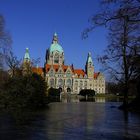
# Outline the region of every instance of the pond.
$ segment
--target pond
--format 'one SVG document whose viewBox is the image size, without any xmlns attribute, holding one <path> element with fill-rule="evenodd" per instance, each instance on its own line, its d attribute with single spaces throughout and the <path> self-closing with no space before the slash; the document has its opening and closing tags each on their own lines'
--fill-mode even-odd
<svg viewBox="0 0 140 140">
<path fill-rule="evenodd" d="M 92 97 L 86 97 L 78 95 L 69 95 L 65 96 L 61 96 L 59 97 L 54 101 L 62 102 L 66 102 L 64 103 L 71 102 L 103 102 L 101 103 L 110 102 L 122 102 L 123 100 L 123 98 L 117 97 L 103 97 L 105 96 L 101 97 L 103 96 L 99 97 L 94 96 Z M 130 100 L 132 100 L 131 98 Z"/>
<path fill-rule="evenodd" d="M 50 103 L 48 108 L 44 110 L 28 112 L 16 112 L 15 114 L 7 113 L 0 113 L 0 140 L 58 140 L 98 140 L 96 139 L 103 140 L 133 140 L 140 139 L 140 115 L 135 113 L 124 112 L 116 108 L 122 103 L 118 102 L 108 102 L 104 103 L 90 102 L 76 102 L 74 103 L 72 102 L 67 103 L 57 102 L 54 103 Z"/>
</svg>

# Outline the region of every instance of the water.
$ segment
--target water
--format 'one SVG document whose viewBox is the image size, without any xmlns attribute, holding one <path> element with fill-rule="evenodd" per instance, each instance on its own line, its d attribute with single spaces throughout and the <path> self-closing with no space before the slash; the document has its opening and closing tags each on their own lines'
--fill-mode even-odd
<svg viewBox="0 0 140 140">
<path fill-rule="evenodd" d="M 105 97 L 93 97 L 95 96 L 91 97 L 87 97 L 87 98 L 83 96 L 72 95 L 70 96 L 61 96 L 61 97 L 56 99 L 55 101 L 67 103 L 68 102 L 86 102 L 84 101 L 89 102 L 101 102 L 99 103 L 103 102 L 101 103 L 110 102 L 121 102 L 124 100 L 122 98 L 116 97 L 112 98 L 108 97 L 109 98 Z M 130 101 L 132 100 L 131 98 Z"/>
<path fill-rule="evenodd" d="M 28 112 L 16 112 L 15 114 L 5 113 L 0 112 L 0 140 L 58 140 L 113 140 L 133 140 L 140 139 L 140 114 L 124 112 L 116 108 L 122 103 L 118 102 L 108 102 L 104 103 L 90 102 L 66 103 L 58 102 L 49 104 L 49 108 L 44 110 Z"/>
</svg>

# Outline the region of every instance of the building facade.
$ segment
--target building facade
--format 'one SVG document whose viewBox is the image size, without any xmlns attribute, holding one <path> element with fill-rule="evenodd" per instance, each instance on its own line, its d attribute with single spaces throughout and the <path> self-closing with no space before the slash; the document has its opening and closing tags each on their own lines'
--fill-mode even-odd
<svg viewBox="0 0 140 140">
<path fill-rule="evenodd" d="M 70 92 L 74 94 L 78 94 L 82 89 L 90 89 L 95 90 L 95 93 L 98 94 L 104 94 L 105 92 L 105 78 L 103 74 L 99 72 L 95 73 L 94 70 L 94 65 L 92 60 L 91 53 L 88 53 L 87 59 L 85 67 L 85 70 L 81 69 L 75 69 L 73 65 L 65 65 L 64 58 L 64 51 L 62 47 L 58 42 L 58 37 L 56 33 L 55 33 L 53 37 L 52 43 L 51 46 L 47 49 L 46 54 L 46 61 L 44 67 L 36 67 L 32 68 L 32 71 L 36 73 L 41 74 L 45 78 L 47 82 L 49 87 L 57 88 L 61 89 L 62 92 Z"/>
</svg>

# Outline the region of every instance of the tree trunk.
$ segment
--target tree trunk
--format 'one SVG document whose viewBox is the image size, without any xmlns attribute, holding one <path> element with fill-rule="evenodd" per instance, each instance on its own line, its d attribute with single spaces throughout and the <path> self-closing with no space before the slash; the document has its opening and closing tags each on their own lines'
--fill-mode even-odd
<svg viewBox="0 0 140 140">
<path fill-rule="evenodd" d="M 126 107 L 127 109 L 128 103 L 128 69 L 127 62 L 126 49 L 128 41 L 128 36 L 127 32 L 128 24 L 127 25 L 128 21 L 128 17 L 127 14 L 124 18 L 124 56 L 123 61 L 124 59 L 124 65 L 125 79 L 125 87 L 124 92 L 125 90 L 124 97 L 124 102 L 123 103 L 124 107 Z"/>
<path fill-rule="evenodd" d="M 128 88 L 126 84 L 125 86 L 124 93 L 123 106 L 122 104 L 123 108 L 123 109 L 127 109 L 128 105 Z"/>
<path fill-rule="evenodd" d="M 128 40 L 128 33 L 127 35 L 128 23 L 127 25 L 128 21 L 128 16 L 126 16 L 128 15 L 124 16 L 124 23 L 123 27 L 124 25 L 123 30 L 124 28 L 123 35 L 123 42 L 122 46 L 123 44 L 122 50 L 123 54 L 123 58 L 124 72 L 125 83 L 124 84 L 124 94 L 123 92 L 124 96 L 123 103 L 121 107 L 120 108 L 125 110 L 126 108 L 127 110 L 128 104 L 128 80 L 129 82 L 128 74 L 128 70 L 127 59 L 127 55 L 126 51 Z"/>
</svg>

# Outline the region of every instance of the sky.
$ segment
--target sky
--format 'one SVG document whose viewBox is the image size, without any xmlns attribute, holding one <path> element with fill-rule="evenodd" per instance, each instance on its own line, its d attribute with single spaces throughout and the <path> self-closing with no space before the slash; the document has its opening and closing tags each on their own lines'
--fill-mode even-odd
<svg viewBox="0 0 140 140">
<path fill-rule="evenodd" d="M 13 41 L 12 48 L 14 53 L 19 59 L 24 57 L 25 49 L 27 46 L 29 49 L 31 59 L 35 59 L 40 58 L 41 61 L 39 65 L 43 66 L 45 62 L 45 54 L 46 50 L 51 46 L 52 38 L 55 31 L 58 35 L 59 43 L 62 47 L 64 51 L 65 60 L 65 64 L 69 65 L 73 64 L 75 68 L 80 68 L 84 69 L 88 53 L 91 52 L 93 61 L 94 63 L 95 71 L 99 71 L 102 69 L 102 65 L 97 62 L 96 58 L 98 55 L 102 55 L 107 45 L 107 31 L 103 28 L 98 28 L 91 32 L 89 34 L 88 38 L 82 39 L 81 35 L 84 29 L 90 26 L 88 19 L 93 15 L 97 13 L 100 9 L 99 0 L 0 0 L 0 13 L 4 16 L 6 24 L 6 29 L 11 35 Z"/>
</svg>

